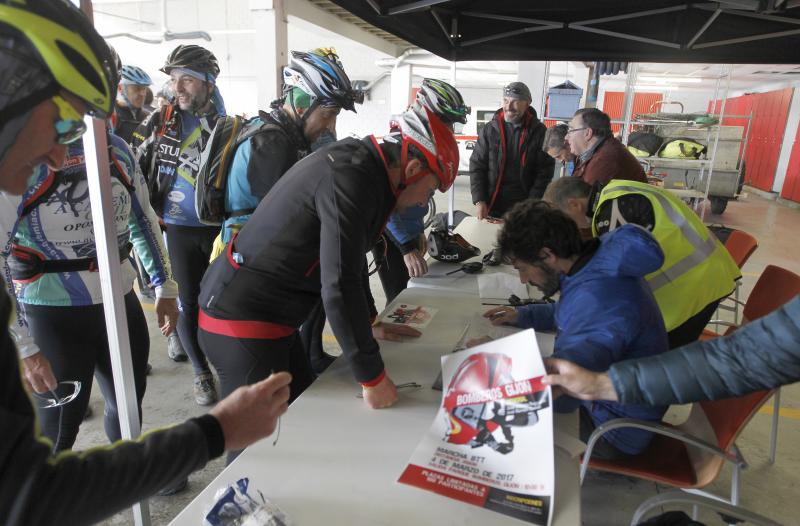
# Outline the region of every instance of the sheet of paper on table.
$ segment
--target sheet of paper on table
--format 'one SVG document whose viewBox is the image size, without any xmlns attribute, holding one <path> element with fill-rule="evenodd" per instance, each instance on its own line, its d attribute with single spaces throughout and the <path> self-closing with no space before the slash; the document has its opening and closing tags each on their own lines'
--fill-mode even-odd
<svg viewBox="0 0 800 526">
<path fill-rule="evenodd" d="M 398 482 L 414 486 L 538 525 L 549 525 L 552 519 L 554 483 L 553 419 L 550 388 L 540 384 L 545 371 L 534 331 L 529 329 L 467 350 L 441 357 L 445 389 L 439 410 L 433 423 L 413 453 Z"/>
<path fill-rule="evenodd" d="M 395 307 L 392 311 L 384 315 L 381 321 L 385 323 L 408 326 L 416 328 L 423 328 L 429 325 L 434 316 L 439 310 L 435 308 L 401 303 Z"/>
<path fill-rule="evenodd" d="M 508 299 L 512 294 L 522 298 L 529 298 L 529 290 L 525 284 L 521 283 L 518 275 L 504 272 L 489 273 L 481 274 L 477 276 L 479 295 L 481 299 Z"/>
</svg>

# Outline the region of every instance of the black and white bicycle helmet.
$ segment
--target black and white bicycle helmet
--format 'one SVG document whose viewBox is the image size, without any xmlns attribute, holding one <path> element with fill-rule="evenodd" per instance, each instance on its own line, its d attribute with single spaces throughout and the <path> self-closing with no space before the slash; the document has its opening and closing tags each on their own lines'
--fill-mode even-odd
<svg viewBox="0 0 800 526">
<path fill-rule="evenodd" d="M 312 105 L 320 105 L 326 107 L 338 107 L 355 112 L 355 104 L 360 98 L 358 93 L 353 88 L 350 81 L 338 57 L 333 50 L 328 49 L 309 52 L 291 51 L 292 57 L 288 65 L 283 70 L 284 94 L 295 87 L 300 89 L 311 97 Z"/>
<path fill-rule="evenodd" d="M 435 79 L 425 78 L 416 96 L 416 103 L 421 105 L 433 112 L 446 124 L 450 126 L 457 122 L 463 124 L 467 123 L 467 118 L 471 110 L 470 106 L 465 106 L 463 98 L 458 90 L 447 82 Z"/>
</svg>

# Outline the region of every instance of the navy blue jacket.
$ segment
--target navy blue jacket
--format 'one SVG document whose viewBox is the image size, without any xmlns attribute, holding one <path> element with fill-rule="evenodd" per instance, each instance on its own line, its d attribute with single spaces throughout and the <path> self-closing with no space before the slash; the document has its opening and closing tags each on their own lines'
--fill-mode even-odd
<svg viewBox="0 0 800 526">
<path fill-rule="evenodd" d="M 560 300 L 553 304 L 523 306 L 517 309 L 519 326 L 539 330 L 553 330 L 557 332 L 553 356 L 571 361 L 593 371 L 606 371 L 613 363 L 632 358 L 646 357 L 664 352 L 668 347 L 663 319 L 648 286 L 643 280 L 643 276 L 660 268 L 663 262 L 663 254 L 657 242 L 645 229 L 634 225 L 624 226 L 600 237 L 599 246 L 589 260 L 577 270 L 561 278 Z M 665 406 L 650 407 L 603 401 L 582 402 L 563 395 L 555 404 L 555 410 L 563 412 L 574 410 L 582 403 L 589 411 L 595 425 L 617 418 L 631 418 L 659 422 L 666 410 Z M 652 437 L 651 433 L 637 429 L 617 429 L 603 436 L 620 451 L 630 454 L 638 454 L 646 448 Z"/>
<path fill-rule="evenodd" d="M 678 404 L 740 396 L 756 391 L 786 385 L 800 380 L 800 295 L 771 314 L 748 324 L 727 337 L 694 343 L 661 355 L 641 360 L 630 360 L 614 364 L 608 371 L 621 402 L 628 404 Z"/>
</svg>

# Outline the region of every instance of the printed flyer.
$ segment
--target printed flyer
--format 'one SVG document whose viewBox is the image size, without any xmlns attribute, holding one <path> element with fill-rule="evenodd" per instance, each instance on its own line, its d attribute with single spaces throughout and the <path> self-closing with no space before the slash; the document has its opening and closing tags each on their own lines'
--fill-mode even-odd
<svg viewBox="0 0 800 526">
<path fill-rule="evenodd" d="M 439 311 L 435 308 L 408 304 L 399 304 L 390 312 L 383 316 L 381 321 L 385 323 L 409 326 L 417 329 L 427 327 L 430 323 L 434 315 Z"/>
<path fill-rule="evenodd" d="M 442 369 L 445 388 L 440 408 L 430 429 L 418 446 L 398 481 L 538 525 L 549 525 L 552 519 L 554 479 L 553 419 L 550 388 L 540 383 L 545 372 L 534 331 L 529 329 L 467 350 L 442 357 Z"/>
</svg>

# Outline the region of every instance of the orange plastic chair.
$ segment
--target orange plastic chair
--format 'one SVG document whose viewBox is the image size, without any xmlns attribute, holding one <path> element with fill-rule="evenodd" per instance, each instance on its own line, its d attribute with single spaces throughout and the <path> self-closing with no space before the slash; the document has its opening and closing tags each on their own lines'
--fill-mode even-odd
<svg viewBox="0 0 800 526">
<path fill-rule="evenodd" d="M 733 230 L 727 239 L 724 245 L 734 261 L 740 269 L 742 268 L 749 258 L 758 247 L 758 242 L 755 237 L 741 230 Z M 734 297 L 729 299 L 733 304 L 732 306 L 720 303 L 718 309 L 726 310 L 734 313 L 734 322 L 739 324 L 739 310 L 741 303 L 739 299 L 741 283 L 741 279 L 736 281 L 736 285 L 733 293 Z"/>
<path fill-rule="evenodd" d="M 794 298 L 800 291 L 800 276 L 783 268 L 769 264 L 760 276 L 747 300 L 744 304 L 742 315 L 742 324 L 755 320 L 769 314 Z M 774 463 L 776 456 L 780 401 L 780 387 L 775 392 L 773 408 L 772 430 L 770 442 L 769 463 Z M 733 323 L 716 320 L 712 320 L 711 324 L 728 325 L 725 335 L 729 334 L 741 326 Z M 701 335 L 700 340 L 707 340 L 720 336 L 721 334 L 705 329 Z"/>
<path fill-rule="evenodd" d="M 676 426 L 665 423 L 655 423 L 630 419 L 617 419 L 606 422 L 597 427 L 590 437 L 582 461 L 580 476 L 582 483 L 588 468 L 635 477 L 676 487 L 697 494 L 719 498 L 699 489 L 714 481 L 727 462 L 733 467 L 729 503 L 739 505 L 740 473 L 747 465 L 735 442 L 737 438 L 753 416 L 772 394 L 772 389 L 753 393 L 742 397 L 694 403 L 687 421 Z M 647 450 L 639 455 L 617 460 L 602 460 L 590 459 L 595 444 L 607 431 L 624 427 L 632 427 L 652 431 L 656 435 Z"/>
</svg>

